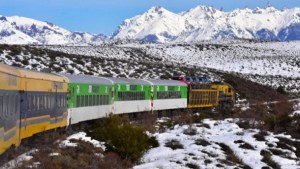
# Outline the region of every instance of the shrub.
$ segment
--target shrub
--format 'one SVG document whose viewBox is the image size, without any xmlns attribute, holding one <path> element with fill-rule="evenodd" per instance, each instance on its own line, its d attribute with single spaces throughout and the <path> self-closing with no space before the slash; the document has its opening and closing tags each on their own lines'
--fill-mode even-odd
<svg viewBox="0 0 300 169">
<path fill-rule="evenodd" d="M 195 142 L 196 145 L 206 146 L 211 145 L 207 140 L 203 139 L 199 139 L 195 140 Z"/>
<path fill-rule="evenodd" d="M 183 149 L 183 145 L 177 140 L 175 139 L 174 139 L 167 141 L 165 144 L 165 146 L 171 148 L 173 150 L 179 149 Z"/>
<path fill-rule="evenodd" d="M 185 165 L 189 168 L 194 169 L 200 169 L 200 167 L 196 164 L 192 163 L 188 163 Z"/>
<path fill-rule="evenodd" d="M 197 129 L 191 126 L 190 126 L 182 132 L 186 135 L 190 135 L 190 136 L 198 134 L 197 133 Z"/>
<path fill-rule="evenodd" d="M 245 142 L 245 143 L 242 144 L 238 147 L 245 149 L 255 150 L 253 146 L 250 144 Z"/>
<path fill-rule="evenodd" d="M 269 135 L 268 134 L 267 132 L 261 131 L 258 133 L 253 135 L 254 138 L 258 141 L 266 141 L 265 136 Z"/>
<path fill-rule="evenodd" d="M 276 114 L 271 114 L 265 117 L 264 120 L 265 124 L 268 129 L 277 133 L 284 132 L 286 132 L 289 128 L 290 127 L 293 120 L 293 118 L 288 115 L 290 114 L 286 113 L 280 113 Z"/>
<path fill-rule="evenodd" d="M 272 155 L 269 151 L 263 150 L 259 153 L 263 156 L 263 159 L 260 161 L 264 162 L 270 166 L 275 169 L 279 169 L 281 168 L 277 163 L 273 161 L 271 157 Z"/>
<path fill-rule="evenodd" d="M 123 118 L 116 116 L 111 115 L 105 119 L 102 127 L 97 127 L 92 133 L 92 135 L 95 139 L 100 140 L 105 142 L 106 146 L 108 152 L 114 152 L 120 155 L 123 159 L 127 159 L 133 162 L 137 162 L 148 149 L 155 146 L 159 146 L 157 140 L 156 142 L 154 137 L 150 138 L 144 133 L 142 129 L 129 123 L 128 121 Z"/>
</svg>

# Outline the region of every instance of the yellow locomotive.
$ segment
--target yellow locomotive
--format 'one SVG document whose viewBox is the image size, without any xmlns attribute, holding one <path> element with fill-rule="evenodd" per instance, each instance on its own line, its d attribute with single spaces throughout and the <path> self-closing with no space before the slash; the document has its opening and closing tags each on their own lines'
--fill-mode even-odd
<svg viewBox="0 0 300 169">
<path fill-rule="evenodd" d="M 216 82 L 210 82 L 209 78 L 206 76 L 201 77 L 197 76 L 186 76 L 182 75 L 180 76 L 175 77 L 171 78 L 174 80 L 178 80 L 188 85 L 188 108 L 207 108 L 216 107 L 223 104 L 228 103 L 234 103 L 235 99 L 234 99 L 235 94 L 233 89 L 230 85 L 226 83 Z"/>
</svg>

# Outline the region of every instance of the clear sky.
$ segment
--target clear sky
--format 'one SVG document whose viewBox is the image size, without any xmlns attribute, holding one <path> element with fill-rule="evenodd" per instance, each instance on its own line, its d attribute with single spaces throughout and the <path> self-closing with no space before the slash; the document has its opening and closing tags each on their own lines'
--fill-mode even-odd
<svg viewBox="0 0 300 169">
<path fill-rule="evenodd" d="M 94 33 L 100 33 L 110 35 L 122 21 L 126 19 L 142 13 L 146 11 L 153 6 L 161 6 L 173 12 L 180 12 L 185 11 L 198 5 L 209 5 L 219 9 L 222 7 L 225 11 L 230 11 L 236 8 L 245 8 L 265 7 L 268 2 L 268 0 L 191 0 L 0 0 L 0 15 L 11 16 L 15 15 L 33 18 L 38 20 L 51 22 L 57 25 L 72 31 L 78 31 Z M 291 8 L 296 7 L 300 7 L 300 0 L 269 0 L 269 3 L 273 6 L 279 9 L 286 7 Z"/>
</svg>

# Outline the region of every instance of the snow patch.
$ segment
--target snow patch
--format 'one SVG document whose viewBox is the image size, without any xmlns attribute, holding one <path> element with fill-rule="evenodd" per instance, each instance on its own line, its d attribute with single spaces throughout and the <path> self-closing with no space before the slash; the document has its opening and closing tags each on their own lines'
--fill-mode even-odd
<svg viewBox="0 0 300 169">
<path fill-rule="evenodd" d="M 88 142 L 94 145 L 94 147 L 98 147 L 104 150 L 105 152 L 105 147 L 103 142 L 100 142 L 91 138 L 90 136 L 89 138 L 85 132 L 81 132 L 74 134 L 70 136 L 65 140 L 60 143 L 60 147 L 75 147 L 79 145 L 77 143 L 73 143 L 72 141 L 73 139 L 76 140 L 81 140 L 87 142 Z"/>
</svg>

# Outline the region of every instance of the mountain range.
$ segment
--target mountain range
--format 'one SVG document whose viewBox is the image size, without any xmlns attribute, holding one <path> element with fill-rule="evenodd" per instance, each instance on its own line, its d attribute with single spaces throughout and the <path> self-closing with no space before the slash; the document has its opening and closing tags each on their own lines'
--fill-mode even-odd
<svg viewBox="0 0 300 169">
<path fill-rule="evenodd" d="M 0 16 L 0 44 L 31 44 L 46 45 L 63 44 L 76 45 L 97 44 L 101 44 L 106 38 L 106 36 L 100 34 L 96 35 L 88 33 L 77 32 L 73 32 L 60 27 L 52 23 L 48 22 L 44 22 L 25 17 L 13 16 L 10 17 Z"/>
<path fill-rule="evenodd" d="M 229 12 L 222 11 L 209 6 L 198 6 L 194 8 L 178 14 L 171 12 L 161 7 L 153 7 L 143 14 L 124 21 L 113 34 L 113 38 L 128 39 L 136 39 L 157 42 L 190 42 L 228 38 L 256 39 L 263 40 L 276 40 L 281 41 L 300 40 L 300 8 L 287 9 L 279 10 L 271 6 L 263 9 L 259 8 L 251 9 L 247 8 L 243 9 L 239 9 Z"/>
<path fill-rule="evenodd" d="M 165 43 L 172 42 L 192 42 L 221 39 L 247 39 L 270 40 L 281 41 L 300 40 L 300 8 L 287 9 L 279 10 L 271 6 L 264 8 L 246 9 L 237 9 L 230 12 L 225 12 L 209 6 L 198 6 L 187 11 L 179 13 L 174 13 L 161 7 L 153 7 L 144 13 L 124 21 L 111 36 L 107 36 L 100 34 L 94 34 L 78 32 L 74 32 L 67 30 L 49 22 L 44 22 L 28 18 L 17 16 L 6 17 L 0 15 L 0 43 L 9 44 L 33 44 L 46 45 L 61 44 L 72 45 L 101 44 L 109 39 L 134 40 L 140 40 L 144 41 Z"/>
</svg>

